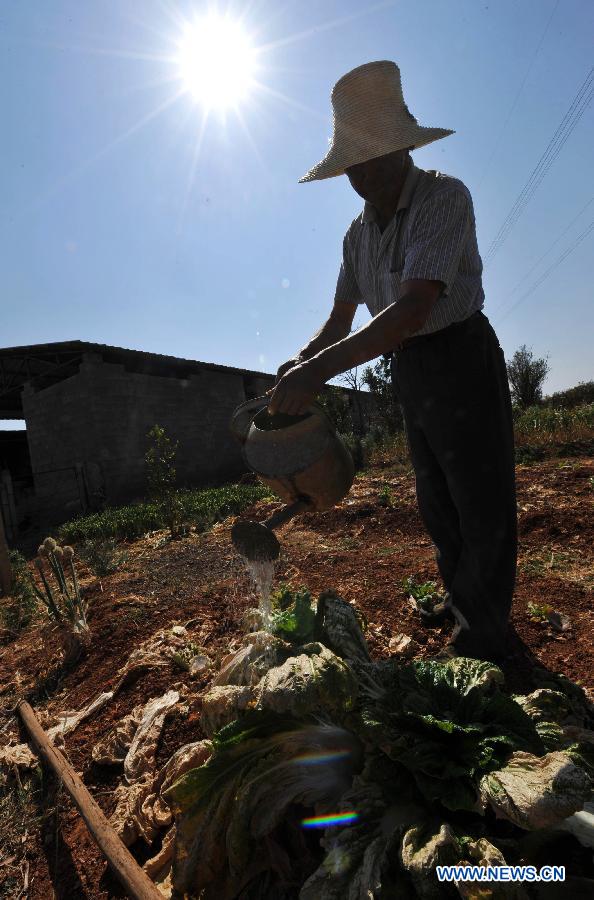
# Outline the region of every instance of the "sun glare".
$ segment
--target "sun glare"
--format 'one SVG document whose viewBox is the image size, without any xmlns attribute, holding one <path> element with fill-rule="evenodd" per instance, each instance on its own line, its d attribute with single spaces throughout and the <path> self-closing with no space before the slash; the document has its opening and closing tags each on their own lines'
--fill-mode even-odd
<svg viewBox="0 0 594 900">
<path fill-rule="evenodd" d="M 211 16 L 197 21 L 188 26 L 180 44 L 179 61 L 183 80 L 187 89 L 195 99 L 208 108 L 224 108 L 233 106 L 246 97 L 253 83 L 254 61 L 255 54 L 247 36 L 238 23 L 222 16 Z"/>
</svg>

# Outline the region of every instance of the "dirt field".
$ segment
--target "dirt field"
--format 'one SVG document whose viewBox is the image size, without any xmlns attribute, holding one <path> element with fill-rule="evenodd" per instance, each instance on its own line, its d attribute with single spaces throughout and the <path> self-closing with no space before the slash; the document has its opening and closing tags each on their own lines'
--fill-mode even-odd
<svg viewBox="0 0 594 900">
<path fill-rule="evenodd" d="M 37 625 L 24 632 L 18 640 L 0 647 L 0 745 L 17 732 L 10 708 L 18 696 L 28 696 L 39 714 L 80 708 L 102 690 L 108 690 L 134 647 L 159 629 L 177 623 L 187 626 L 193 640 L 219 659 L 242 629 L 243 613 L 258 600 L 241 561 L 231 549 L 229 520 L 209 532 L 168 544 L 161 531 L 129 545 L 129 559 L 124 569 L 100 582 L 90 576 L 82 580 L 90 600 L 90 623 L 94 640 L 87 656 L 70 673 L 60 676 L 58 641 L 50 626 Z M 438 579 L 433 549 L 417 514 L 412 474 L 377 467 L 358 477 L 349 498 L 341 507 L 324 514 L 307 514 L 279 530 L 283 550 L 274 579 L 308 587 L 314 595 L 329 587 L 357 603 L 369 622 L 366 636 L 375 657 L 388 657 L 390 637 L 403 632 L 418 644 L 417 656 L 434 654 L 446 641 L 449 628 L 422 629 L 407 599 L 401 580 L 412 574 L 417 580 Z M 517 468 L 520 541 L 519 568 L 508 657 L 504 667 L 509 688 L 528 692 L 533 661 L 590 688 L 594 687 L 592 650 L 594 578 L 594 516 L 594 460 L 553 460 Z M 0 827 L 8 828 L 4 857 L 0 852 L 0 896 L 40 898 L 104 898 L 122 896 L 68 798 L 48 785 L 44 807 L 35 806 L 38 823 L 30 819 L 16 829 L 5 812 Z M 183 743 L 200 739 L 200 693 L 210 680 L 209 672 L 192 680 L 185 672 L 167 667 L 146 672 L 125 688 L 105 708 L 65 738 L 68 757 L 106 813 L 113 812 L 113 791 L 122 776 L 100 770 L 91 763 L 91 750 L 97 739 L 136 705 L 175 685 L 186 704 L 166 722 L 157 756 L 160 765 Z M 562 633 L 530 618 L 528 604 L 548 604 L 569 619 L 570 629 Z M 245 518 L 265 519 L 279 504 L 261 502 L 244 513 Z M 144 845 L 131 848 L 141 861 L 154 853 Z M 386 485 L 392 494 L 386 506 L 377 501 Z"/>
</svg>

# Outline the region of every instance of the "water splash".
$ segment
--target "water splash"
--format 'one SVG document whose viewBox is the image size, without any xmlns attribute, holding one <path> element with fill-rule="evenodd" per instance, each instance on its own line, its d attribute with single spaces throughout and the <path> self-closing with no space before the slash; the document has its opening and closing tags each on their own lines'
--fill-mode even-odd
<svg viewBox="0 0 594 900">
<path fill-rule="evenodd" d="M 244 557 L 244 561 L 247 568 L 260 595 L 259 602 L 259 609 L 262 615 L 263 625 L 264 629 L 269 630 L 271 623 L 271 609 L 270 596 L 274 575 L 274 570 L 275 566 L 274 561 L 266 560 L 250 560 Z"/>
</svg>

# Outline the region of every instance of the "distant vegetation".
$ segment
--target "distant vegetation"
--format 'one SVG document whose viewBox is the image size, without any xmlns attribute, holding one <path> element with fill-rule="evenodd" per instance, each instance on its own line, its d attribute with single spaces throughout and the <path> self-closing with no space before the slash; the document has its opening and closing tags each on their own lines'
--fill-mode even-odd
<svg viewBox="0 0 594 900">
<path fill-rule="evenodd" d="M 539 460 L 551 455 L 590 455 L 594 447 L 594 402 L 570 408 L 555 408 L 543 405 L 534 406 L 524 410 L 514 409 L 514 425 L 517 461 L 527 463 Z"/>
<path fill-rule="evenodd" d="M 554 393 L 547 397 L 543 398 L 542 404 L 546 406 L 561 409 L 568 409 L 587 404 L 594 404 L 594 381 L 581 382 L 575 387 L 559 392 Z"/>
<path fill-rule="evenodd" d="M 542 359 L 535 359 L 531 350 L 523 344 L 514 354 L 511 360 L 507 361 L 506 365 L 512 400 L 515 405 L 523 409 L 533 406 L 541 402 L 542 396 L 542 387 L 549 370 L 548 360 Z"/>
<path fill-rule="evenodd" d="M 101 538 L 133 539 L 153 530 L 158 530 L 169 527 L 159 503 L 139 503 L 111 508 L 67 522 L 60 529 L 60 538 L 72 542 Z M 205 529 L 232 514 L 237 514 L 258 500 L 272 495 L 267 487 L 259 485 L 225 485 L 220 487 L 177 492 L 183 520 L 199 529 Z"/>
</svg>

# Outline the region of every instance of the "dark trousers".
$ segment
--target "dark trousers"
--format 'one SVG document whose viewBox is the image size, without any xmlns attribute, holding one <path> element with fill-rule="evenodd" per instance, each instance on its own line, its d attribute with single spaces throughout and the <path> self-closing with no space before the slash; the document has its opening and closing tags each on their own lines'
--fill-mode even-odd
<svg viewBox="0 0 594 900">
<path fill-rule="evenodd" d="M 480 649 L 503 650 L 515 582 L 517 547 L 514 441 L 511 402 L 503 350 L 487 317 L 480 311 L 466 320 L 427 337 L 415 339 L 392 357 L 392 382 L 402 408 L 416 482 L 417 499 L 421 517 L 436 548 L 437 563 L 446 589 L 450 592 L 453 605 L 461 611 L 471 629 L 466 636 Z"/>
</svg>

